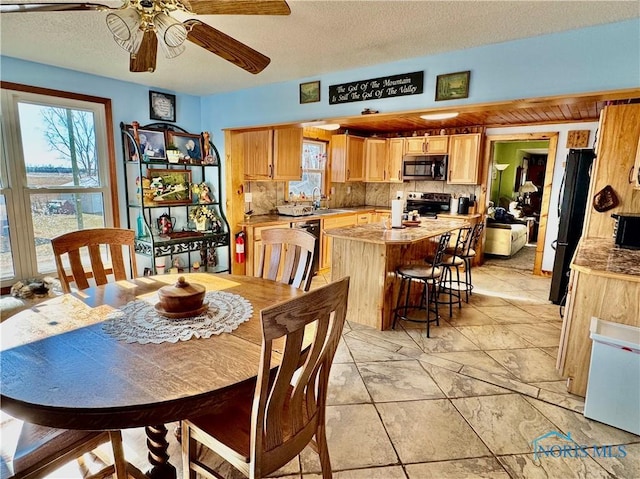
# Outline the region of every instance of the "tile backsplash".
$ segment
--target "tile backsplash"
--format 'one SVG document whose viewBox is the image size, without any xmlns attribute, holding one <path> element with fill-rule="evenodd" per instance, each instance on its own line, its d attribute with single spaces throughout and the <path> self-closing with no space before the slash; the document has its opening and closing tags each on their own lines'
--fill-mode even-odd
<svg viewBox="0 0 640 479">
<path fill-rule="evenodd" d="M 359 182 L 347 183 L 335 183 L 331 185 L 335 190 L 334 194 L 330 196 L 328 206 L 332 208 L 360 206 L 364 205 L 390 207 L 391 201 L 395 199 L 398 191 L 402 191 L 404 200 L 407 196 L 407 193 L 415 191 L 420 192 L 447 193 L 457 196 L 464 196 L 479 195 L 481 186 L 473 185 L 450 185 L 442 181 L 409 181 L 401 183 L 363 183 Z M 267 214 L 273 212 L 277 206 L 285 203 L 285 190 L 286 182 L 269 181 L 245 182 L 245 192 L 252 192 L 252 204 L 245 204 L 245 210 L 252 209 L 254 214 Z"/>
</svg>

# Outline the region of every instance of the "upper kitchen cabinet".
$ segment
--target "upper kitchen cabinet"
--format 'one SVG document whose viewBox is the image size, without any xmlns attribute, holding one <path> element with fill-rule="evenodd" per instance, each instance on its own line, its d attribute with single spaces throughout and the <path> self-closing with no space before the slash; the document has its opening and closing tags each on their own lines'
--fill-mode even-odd
<svg viewBox="0 0 640 479">
<path fill-rule="evenodd" d="M 382 138 L 365 138 L 365 182 L 382 182 L 387 181 L 388 175 L 387 169 L 388 163 L 388 147 L 387 140 Z"/>
<path fill-rule="evenodd" d="M 414 155 L 447 154 L 449 142 L 449 136 L 443 135 L 438 136 L 433 136 L 411 137 L 404 139 L 404 148 L 405 146 L 404 154 L 409 155 Z"/>
<path fill-rule="evenodd" d="M 244 142 L 245 170 L 245 180 L 301 180 L 302 174 L 301 164 L 303 132 L 302 128 L 285 128 L 283 129 L 271 129 L 250 131 L 242 133 Z"/>
<path fill-rule="evenodd" d="M 605 107 L 601 114 L 598 132 L 596 152 L 597 156 L 592 168 L 589 198 L 594 198 L 597 193 L 607 186 L 612 188 L 618 200 L 617 206 L 604 212 L 597 212 L 592 205 L 588 206 L 584 224 L 583 237 L 590 237 L 611 238 L 614 231 L 614 221 L 610 215 L 614 213 L 640 213 L 640 193 L 634 189 L 634 166 L 638 161 L 638 148 L 640 144 L 640 104 L 635 104 L 610 105 Z"/>
<path fill-rule="evenodd" d="M 388 168 L 387 181 L 392 182 L 402 182 L 402 162 L 404 151 L 404 146 L 405 138 L 392 138 L 388 140 Z"/>
<path fill-rule="evenodd" d="M 449 136 L 449 142 L 448 175 L 447 182 L 450 184 L 478 184 L 479 169 L 480 163 L 480 153 L 481 133 L 469 134 L 453 135 Z"/>
<path fill-rule="evenodd" d="M 343 135 L 333 135 L 331 139 L 331 182 L 339 182 L 364 181 L 364 138 L 355 136 L 342 134 Z"/>
</svg>

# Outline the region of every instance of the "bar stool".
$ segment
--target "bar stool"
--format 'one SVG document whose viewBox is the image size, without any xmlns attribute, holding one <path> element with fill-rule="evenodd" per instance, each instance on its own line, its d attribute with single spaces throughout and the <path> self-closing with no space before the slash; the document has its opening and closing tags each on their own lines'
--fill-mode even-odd
<svg viewBox="0 0 640 479">
<path fill-rule="evenodd" d="M 402 266 L 396 270 L 396 275 L 401 278 L 400 286 L 397 299 L 392 328 L 395 329 L 396 322 L 399 318 L 406 321 L 426 323 L 427 338 L 430 334 L 430 323 L 434 322 L 439 326 L 438 299 L 439 279 L 442 273 L 441 262 L 450 239 L 450 233 L 446 232 L 441 235 L 436 252 L 430 262 L 423 264 Z M 421 284 L 423 288 L 419 305 L 411 304 L 410 299 L 411 285 L 414 281 Z M 419 311 L 423 309 L 426 313 L 426 320 L 409 318 L 409 311 Z M 402 305 L 403 292 L 406 288 L 403 305 Z M 435 318 L 431 320 L 431 312 L 435 313 Z"/>
<path fill-rule="evenodd" d="M 471 270 L 471 264 L 476 255 L 476 250 L 478 242 L 482 235 L 485 226 L 484 222 L 476 223 L 460 248 L 458 242 L 454 248 L 447 248 L 446 252 L 447 255 L 456 256 L 463 260 L 465 268 L 465 277 L 460 289 L 465 291 L 465 302 L 469 303 L 469 297 L 472 293 L 473 288 Z"/>
<path fill-rule="evenodd" d="M 459 229 L 455 246 L 453 247 L 447 247 L 441 263 L 443 270 L 440 280 L 439 287 L 440 293 L 437 300 L 439 304 L 449 304 L 449 317 L 452 317 L 452 308 L 455 301 L 461 309 L 462 305 L 462 291 L 466 289 L 466 283 L 460 279 L 460 267 L 465 266 L 465 260 L 454 252 L 464 252 L 468 243 L 472 240 L 473 227 L 464 227 Z M 448 294 L 448 300 L 444 301 L 439 298 L 443 294 Z M 455 280 L 453 275 L 455 269 Z"/>
</svg>

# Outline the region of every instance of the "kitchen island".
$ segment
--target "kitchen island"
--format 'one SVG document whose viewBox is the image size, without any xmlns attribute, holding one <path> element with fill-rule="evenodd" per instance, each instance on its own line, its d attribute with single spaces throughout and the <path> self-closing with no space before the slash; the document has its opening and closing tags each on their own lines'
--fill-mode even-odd
<svg viewBox="0 0 640 479">
<path fill-rule="evenodd" d="M 393 321 L 393 310 L 396 301 L 397 289 L 395 270 L 401 265 L 413 262 L 420 263 L 437 246 L 437 237 L 448 231 L 453 231 L 469 224 L 468 221 L 448 219 L 431 219 L 423 218 L 418 227 L 407 227 L 400 229 L 385 229 L 382 224 L 366 224 L 327 230 L 323 233 L 333 239 L 331 266 L 332 282 L 347 275 L 351 276 L 347 315 L 347 320 L 370 326 L 380 330 L 390 329 Z"/>
<path fill-rule="evenodd" d="M 592 342 L 590 338 L 590 325 L 592 317 L 616 323 L 640 327 L 640 251 L 615 247 L 611 238 L 582 238 L 572 261 L 566 312 L 563 324 L 557 363 L 557 368 L 562 375 L 569 378 L 567 388 L 569 392 L 581 396 L 585 396 L 588 379 Z"/>
</svg>

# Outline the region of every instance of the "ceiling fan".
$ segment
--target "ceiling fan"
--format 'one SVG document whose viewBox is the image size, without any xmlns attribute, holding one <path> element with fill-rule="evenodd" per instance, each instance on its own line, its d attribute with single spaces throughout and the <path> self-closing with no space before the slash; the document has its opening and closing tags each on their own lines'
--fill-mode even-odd
<svg viewBox="0 0 640 479">
<path fill-rule="evenodd" d="M 97 3 L 15 3 L 10 0 L 2 3 L 0 11 L 4 13 L 93 10 L 109 11 L 106 17 L 107 26 L 113 35 L 115 42 L 130 53 L 130 72 L 154 72 L 156 65 L 157 50 L 159 45 L 167 58 L 174 58 L 185 50 L 184 41 L 188 40 L 253 74 L 260 73 L 271 61 L 268 57 L 220 31 L 197 19 L 191 19 L 181 22 L 170 15 L 171 12 L 180 11 L 190 14 L 271 15 L 290 15 L 290 9 L 285 0 L 122 0 L 122 5 L 116 8 Z"/>
</svg>

